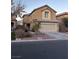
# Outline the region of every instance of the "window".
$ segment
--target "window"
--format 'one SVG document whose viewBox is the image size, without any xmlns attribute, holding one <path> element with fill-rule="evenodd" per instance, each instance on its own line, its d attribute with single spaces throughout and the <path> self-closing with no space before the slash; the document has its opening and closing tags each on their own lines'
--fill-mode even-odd
<svg viewBox="0 0 79 59">
<path fill-rule="evenodd" d="M 50 12 L 45 12 L 45 18 L 48 18 L 48 13 Z"/>
</svg>

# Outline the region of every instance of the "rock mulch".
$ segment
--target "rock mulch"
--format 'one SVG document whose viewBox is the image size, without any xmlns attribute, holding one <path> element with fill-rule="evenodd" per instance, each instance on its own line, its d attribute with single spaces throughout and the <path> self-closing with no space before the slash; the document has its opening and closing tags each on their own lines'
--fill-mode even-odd
<svg viewBox="0 0 79 59">
<path fill-rule="evenodd" d="M 41 40 L 44 39 L 42 40 L 47 39 L 55 39 L 55 37 L 51 37 L 43 33 L 37 32 L 39 33 L 32 33 L 32 37 L 20 38 L 23 40 Z"/>
</svg>

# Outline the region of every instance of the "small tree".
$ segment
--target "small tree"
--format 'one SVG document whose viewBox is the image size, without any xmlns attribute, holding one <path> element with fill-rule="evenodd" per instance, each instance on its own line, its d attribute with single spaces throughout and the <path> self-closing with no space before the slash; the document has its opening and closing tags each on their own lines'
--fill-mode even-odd
<svg viewBox="0 0 79 59">
<path fill-rule="evenodd" d="M 18 16 L 21 17 L 21 12 L 25 12 L 23 10 L 25 9 L 24 5 L 21 4 L 22 0 L 19 0 L 17 4 L 16 5 L 14 0 L 11 0 L 11 13 L 16 15 L 20 15 Z"/>
</svg>

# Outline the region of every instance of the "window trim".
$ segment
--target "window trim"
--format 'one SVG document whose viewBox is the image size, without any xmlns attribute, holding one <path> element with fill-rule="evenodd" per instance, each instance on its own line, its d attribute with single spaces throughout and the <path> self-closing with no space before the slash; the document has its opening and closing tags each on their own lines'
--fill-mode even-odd
<svg viewBox="0 0 79 59">
<path fill-rule="evenodd" d="M 48 18 L 48 16 L 49 12 L 47 11 L 45 11 L 44 17 L 47 18 Z"/>
</svg>

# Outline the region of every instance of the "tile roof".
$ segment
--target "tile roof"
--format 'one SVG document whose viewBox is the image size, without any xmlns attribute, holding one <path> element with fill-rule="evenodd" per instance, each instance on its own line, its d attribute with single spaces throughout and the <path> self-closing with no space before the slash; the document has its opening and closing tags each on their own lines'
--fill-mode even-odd
<svg viewBox="0 0 79 59">
<path fill-rule="evenodd" d="M 55 16 L 58 17 L 64 15 L 68 15 L 68 12 L 62 12 L 64 13 L 60 13 Z"/>
</svg>

